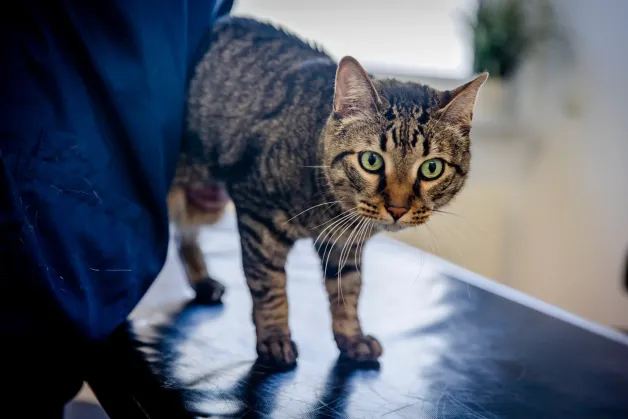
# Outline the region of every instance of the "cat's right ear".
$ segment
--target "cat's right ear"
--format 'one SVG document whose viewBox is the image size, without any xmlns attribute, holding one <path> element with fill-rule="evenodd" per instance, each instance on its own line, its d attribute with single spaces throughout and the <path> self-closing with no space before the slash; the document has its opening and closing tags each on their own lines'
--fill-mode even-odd
<svg viewBox="0 0 628 419">
<path fill-rule="evenodd" d="M 357 115 L 365 115 L 369 116 L 377 111 L 380 104 L 380 99 L 370 78 L 366 72 L 356 59 L 349 56 L 345 56 L 340 60 L 336 74 L 334 100 L 334 113 L 342 118 Z"/>
</svg>

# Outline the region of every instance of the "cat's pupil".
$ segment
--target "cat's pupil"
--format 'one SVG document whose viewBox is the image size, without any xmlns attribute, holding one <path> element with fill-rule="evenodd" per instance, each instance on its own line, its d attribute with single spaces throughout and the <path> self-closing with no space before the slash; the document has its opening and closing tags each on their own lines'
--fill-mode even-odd
<svg viewBox="0 0 628 419">
<path fill-rule="evenodd" d="M 368 164 L 372 166 L 376 164 L 377 160 L 376 156 L 374 154 L 370 154 L 370 156 L 368 158 Z"/>
<path fill-rule="evenodd" d="M 436 171 L 437 167 L 436 163 L 432 161 L 428 165 L 428 169 L 430 173 L 434 173 Z"/>
</svg>

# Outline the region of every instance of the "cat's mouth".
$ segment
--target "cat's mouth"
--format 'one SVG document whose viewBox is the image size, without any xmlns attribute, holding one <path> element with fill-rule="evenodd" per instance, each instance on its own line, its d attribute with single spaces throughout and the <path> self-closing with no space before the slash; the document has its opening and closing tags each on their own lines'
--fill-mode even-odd
<svg viewBox="0 0 628 419">
<path fill-rule="evenodd" d="M 389 232 L 396 232 L 410 228 L 419 227 L 425 224 L 429 218 L 429 216 L 422 215 L 418 215 L 406 219 L 394 220 L 390 219 L 383 222 L 383 229 Z"/>
<path fill-rule="evenodd" d="M 186 189 L 186 196 L 190 204 L 205 212 L 214 213 L 221 212 L 229 202 L 229 197 L 224 188 L 220 185 L 209 185 L 211 186 L 193 187 Z"/>
<path fill-rule="evenodd" d="M 391 224 L 387 224 L 383 227 L 389 232 L 396 232 L 400 231 L 409 227 L 409 226 L 402 224 L 398 222 L 395 222 Z"/>
</svg>

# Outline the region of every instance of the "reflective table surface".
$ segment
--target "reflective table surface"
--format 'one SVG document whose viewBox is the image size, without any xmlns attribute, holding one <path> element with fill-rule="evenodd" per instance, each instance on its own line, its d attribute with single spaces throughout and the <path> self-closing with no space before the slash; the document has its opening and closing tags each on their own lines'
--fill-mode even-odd
<svg viewBox="0 0 628 419">
<path fill-rule="evenodd" d="M 595 325 L 389 238 L 376 236 L 367 246 L 363 270 L 364 282 L 360 311 L 364 332 L 378 336 L 385 349 L 379 365 L 363 369 L 340 358 L 332 337 L 328 307 L 317 258 L 309 241 L 298 242 L 287 263 L 291 329 L 300 354 L 296 370 L 278 373 L 256 363 L 254 330 L 251 318 L 251 301 L 241 269 L 238 240 L 233 217 L 229 217 L 203 234 L 203 244 L 213 276 L 228 286 L 222 307 L 199 307 L 172 296 L 170 303 L 144 308 L 133 314 L 132 329 L 143 344 L 142 348 L 158 383 L 183 403 L 180 417 L 341 418 L 628 418 L 628 337 L 618 332 Z M 155 396 L 148 402 L 157 404 L 167 399 Z"/>
</svg>

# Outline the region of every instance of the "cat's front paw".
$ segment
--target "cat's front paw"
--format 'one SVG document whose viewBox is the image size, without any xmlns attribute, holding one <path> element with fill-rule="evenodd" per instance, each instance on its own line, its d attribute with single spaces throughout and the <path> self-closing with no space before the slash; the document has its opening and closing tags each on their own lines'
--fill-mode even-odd
<svg viewBox="0 0 628 419">
<path fill-rule="evenodd" d="M 352 360 L 359 362 L 376 362 L 383 352 L 382 344 L 374 337 L 369 335 L 357 335 L 353 336 L 335 335 L 336 344 L 343 355 Z"/>
<path fill-rule="evenodd" d="M 296 362 L 298 355 L 296 344 L 291 340 L 289 336 L 271 336 L 257 343 L 257 351 L 260 362 L 269 366 L 282 370 L 292 369 L 296 366 Z"/>
</svg>

